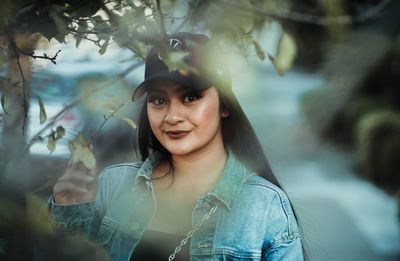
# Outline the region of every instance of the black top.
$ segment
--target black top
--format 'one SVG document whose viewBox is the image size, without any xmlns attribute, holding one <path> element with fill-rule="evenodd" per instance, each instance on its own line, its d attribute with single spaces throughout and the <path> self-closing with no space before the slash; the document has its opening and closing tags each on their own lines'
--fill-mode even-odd
<svg viewBox="0 0 400 261">
<path fill-rule="evenodd" d="M 130 260 L 133 261 L 160 261 L 158 260 L 166 261 L 170 255 L 174 252 L 175 248 L 179 245 L 184 236 L 163 232 L 152 230 L 146 230 L 141 240 L 135 248 L 131 256 Z M 188 240 L 187 244 L 183 246 L 182 250 L 177 254 L 174 260 L 179 261 L 185 261 L 189 260 L 189 250 L 190 240 Z"/>
</svg>

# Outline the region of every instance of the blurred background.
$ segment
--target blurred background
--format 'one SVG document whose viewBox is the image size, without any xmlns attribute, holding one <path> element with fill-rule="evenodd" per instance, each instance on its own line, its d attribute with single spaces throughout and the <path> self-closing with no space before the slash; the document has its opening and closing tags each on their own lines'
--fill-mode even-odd
<svg viewBox="0 0 400 261">
<path fill-rule="evenodd" d="M 217 1 L 213 4 L 208 1 L 165 1 L 160 2 L 134 1 L 120 9 L 113 5 L 114 1 L 104 1 L 108 8 L 92 6 L 81 14 L 75 9 L 68 17 L 75 17 L 75 27 L 68 24 L 70 31 L 62 31 L 60 21 L 53 19 L 55 31 L 43 30 L 39 36 L 10 37 L 8 29 L 1 33 L 2 67 L 0 73 L 1 98 L 0 121 L 2 193 L 10 191 L 9 187 L 17 184 L 23 192 L 36 195 L 45 203 L 56 180 L 63 172 L 71 157 L 70 143 L 81 133 L 92 146 L 98 171 L 108 165 L 138 159 L 135 124 L 142 101 L 131 103 L 131 93 L 144 76 L 143 53 L 158 42 L 151 37 L 162 33 L 153 26 L 165 27 L 169 31 L 194 31 L 216 36 L 223 40 L 230 58 L 233 87 L 260 140 L 274 170 L 292 201 L 302 227 L 310 260 L 400 260 L 400 84 L 400 3 L 395 1 L 377 0 L 339 1 L 307 0 L 300 3 L 293 1 L 245 1 L 239 2 Z M 116 33 L 107 10 L 123 17 Z M 15 23 L 13 30 L 22 28 L 36 19 L 23 12 L 25 23 Z M 133 23 L 144 27 L 140 34 L 131 32 Z M 143 14 L 142 19 L 152 17 L 152 22 L 136 20 L 140 9 Z M 123 14 L 135 5 L 135 18 Z M 23 113 L 26 106 L 30 118 L 9 116 Z M 97 30 L 107 30 L 94 39 L 91 34 Z M 73 1 L 60 1 L 65 8 L 73 6 Z M 163 12 L 163 23 L 156 15 L 160 8 Z M 24 90 L 24 82 L 29 82 L 29 96 Z M 38 6 L 26 4 L 32 9 L 42 11 Z M 183 23 L 191 14 L 191 23 Z M 27 98 L 28 108 L 22 100 Z M 2 9 L 12 8 L 12 3 Z"/>
</svg>

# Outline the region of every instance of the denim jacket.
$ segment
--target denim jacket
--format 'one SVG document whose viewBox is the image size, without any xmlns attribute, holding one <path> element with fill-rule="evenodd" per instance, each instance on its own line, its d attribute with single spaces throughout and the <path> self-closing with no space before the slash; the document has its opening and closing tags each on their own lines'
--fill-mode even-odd
<svg viewBox="0 0 400 261">
<path fill-rule="evenodd" d="M 303 260 L 302 249 L 299 230 L 287 197 L 282 190 L 263 178 L 254 174 L 230 152 L 223 173 L 214 188 L 207 194 L 198 198 L 192 213 L 192 225 L 196 225 L 214 205 L 218 204 L 217 210 L 193 235 L 190 242 L 190 261 L 201 260 Z M 147 160 L 143 162 L 113 165 L 105 169 L 99 177 L 99 186 L 95 201 L 81 204 L 64 206 L 55 203 L 52 197 L 49 201 L 49 207 L 57 227 L 65 231 L 71 231 L 81 230 L 90 238 L 100 243 L 107 251 L 111 260 L 127 261 L 143 235 L 156 209 L 156 203 L 152 185 L 151 176 L 152 170 L 162 156 L 156 152 L 149 156 Z"/>
</svg>

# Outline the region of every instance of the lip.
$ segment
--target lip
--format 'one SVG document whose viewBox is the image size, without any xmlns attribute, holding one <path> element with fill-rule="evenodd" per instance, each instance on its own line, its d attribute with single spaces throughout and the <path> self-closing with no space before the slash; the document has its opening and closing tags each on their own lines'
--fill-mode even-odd
<svg viewBox="0 0 400 261">
<path fill-rule="evenodd" d="M 175 130 L 177 131 L 167 131 L 165 132 L 169 138 L 174 139 L 180 139 L 186 136 L 191 132 L 189 131 Z"/>
</svg>

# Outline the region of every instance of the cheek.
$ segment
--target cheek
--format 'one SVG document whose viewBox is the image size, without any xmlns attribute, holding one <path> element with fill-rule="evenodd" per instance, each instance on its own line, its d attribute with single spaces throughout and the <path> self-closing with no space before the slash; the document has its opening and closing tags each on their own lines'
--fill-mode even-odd
<svg viewBox="0 0 400 261">
<path fill-rule="evenodd" d="M 219 123 L 220 118 L 219 113 L 219 107 L 211 103 L 208 103 L 203 105 L 199 108 L 195 112 L 190 115 L 192 115 L 193 123 L 194 123 L 199 126 L 205 127 L 209 127 L 211 125 L 209 124 Z"/>
<path fill-rule="evenodd" d="M 147 115 L 151 129 L 152 129 L 153 133 L 156 132 L 161 122 L 159 113 L 158 113 L 150 108 L 148 106 L 147 109 Z"/>
</svg>

